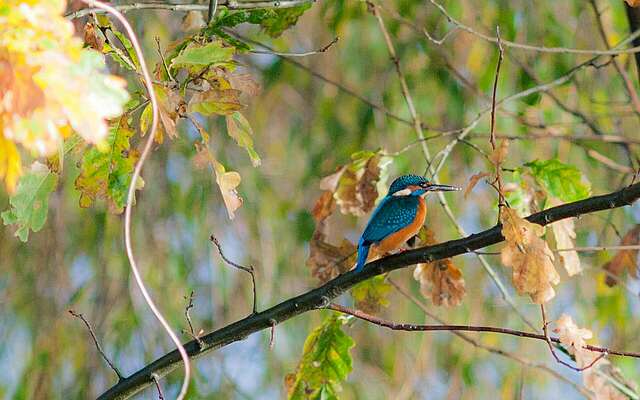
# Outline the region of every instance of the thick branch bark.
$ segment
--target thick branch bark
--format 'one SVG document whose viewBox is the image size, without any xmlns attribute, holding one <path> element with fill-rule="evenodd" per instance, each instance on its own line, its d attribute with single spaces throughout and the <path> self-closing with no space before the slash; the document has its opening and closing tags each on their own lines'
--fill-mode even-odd
<svg viewBox="0 0 640 400">
<path fill-rule="evenodd" d="M 251 334 L 264 329 L 269 329 L 274 325 L 306 312 L 327 307 L 332 300 L 358 283 L 377 275 L 419 263 L 452 257 L 504 241 L 500 225 L 487 230 L 459 239 L 408 251 L 371 262 L 359 273 L 350 271 L 326 283 L 320 287 L 285 301 L 266 310 L 247 317 L 201 337 L 202 347 L 195 340 L 188 342 L 185 347 L 191 358 L 195 358 L 234 342 L 242 340 Z M 608 209 L 630 205 L 640 197 L 640 182 L 619 191 L 551 208 L 529 216 L 528 220 L 543 226 L 559 220 Z M 153 375 L 163 376 L 180 366 L 182 361 L 178 351 L 174 350 L 151 363 L 115 385 L 100 396 L 98 400 L 127 399 L 153 383 Z"/>
</svg>

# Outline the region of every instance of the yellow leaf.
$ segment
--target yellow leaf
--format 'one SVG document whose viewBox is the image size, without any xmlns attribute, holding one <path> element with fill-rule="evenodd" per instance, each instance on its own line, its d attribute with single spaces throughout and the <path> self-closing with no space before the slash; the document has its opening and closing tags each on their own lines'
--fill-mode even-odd
<svg viewBox="0 0 640 400">
<path fill-rule="evenodd" d="M 556 295 L 552 285 L 557 285 L 561 280 L 553 264 L 553 254 L 545 241 L 540 238 L 544 233 L 544 228 L 519 217 L 514 210 L 506 207 L 501 211 L 502 233 L 506 241 L 506 245 L 501 252 L 501 260 L 504 265 L 513 269 L 512 280 L 515 287 L 520 294 L 529 294 L 533 301 L 540 304 L 548 301 Z"/>
<path fill-rule="evenodd" d="M 19 178 L 22 174 L 21 161 L 19 153 L 14 143 L 4 137 L 2 130 L 2 123 L 0 120 L 0 179 L 4 180 L 5 188 L 9 194 L 14 194 Z"/>
</svg>

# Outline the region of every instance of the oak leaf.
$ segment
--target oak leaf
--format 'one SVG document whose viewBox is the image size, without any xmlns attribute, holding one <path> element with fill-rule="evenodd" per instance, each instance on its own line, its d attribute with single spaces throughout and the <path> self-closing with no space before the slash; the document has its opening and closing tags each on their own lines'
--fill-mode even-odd
<svg viewBox="0 0 640 400">
<path fill-rule="evenodd" d="M 502 164 L 505 160 L 508 154 L 509 142 L 507 139 L 503 139 L 500 143 L 492 152 L 489 156 L 490 161 L 494 164 Z"/>
<path fill-rule="evenodd" d="M 473 189 L 481 179 L 491 175 L 487 172 L 479 172 L 470 177 L 469 182 L 464 192 L 464 198 L 466 199 Z"/>
<path fill-rule="evenodd" d="M 319 223 L 323 221 L 332 214 L 335 207 L 335 201 L 333 197 L 333 193 L 330 191 L 324 191 L 321 195 L 316 202 L 312 211 L 312 214 L 316 222 Z"/>
<path fill-rule="evenodd" d="M 350 214 L 356 216 L 361 216 L 372 210 L 379 195 L 379 186 L 384 181 L 383 176 L 390 159 L 379 152 L 370 152 L 365 151 L 352 154 L 352 162 L 342 167 L 335 173 L 324 178 L 320 184 L 321 189 L 326 190 L 333 191 L 336 202 L 343 214 Z"/>
<path fill-rule="evenodd" d="M 574 241 L 576 237 L 575 228 L 575 223 L 573 218 L 567 218 L 553 223 L 551 226 L 556 242 L 557 249 L 570 249 L 575 247 L 575 243 Z M 570 277 L 582 272 L 579 256 L 576 250 L 559 252 L 559 257 L 561 262 Z M 563 203 L 557 199 L 552 198 L 550 203 L 552 207 Z"/>
<path fill-rule="evenodd" d="M 356 246 L 344 238 L 338 247 L 328 242 L 326 231 L 327 230 L 326 221 L 321 221 L 317 226 L 310 243 L 310 252 L 306 264 L 313 276 L 323 283 L 341 274 L 350 270 L 355 264 L 356 250 Z"/>
<path fill-rule="evenodd" d="M 578 368 L 582 368 L 589 367 L 582 371 L 582 377 L 585 387 L 593 393 L 596 400 L 623 400 L 628 398 L 613 385 L 609 376 L 615 376 L 617 381 L 627 385 L 627 383 L 619 370 L 612 365 L 607 359 L 602 358 L 593 363 L 601 354 L 584 348 L 586 341 L 593 337 L 593 333 L 588 329 L 578 327 L 569 315 L 563 314 L 556 322 L 556 327 L 553 331 L 559 335 L 560 341 L 566 348 L 569 353 L 574 356 Z"/>
<path fill-rule="evenodd" d="M 619 250 L 611 261 L 610 261 L 603 266 L 604 269 L 614 276 L 606 276 L 606 284 L 611 287 L 616 285 L 618 280 L 614 277 L 620 278 L 625 270 L 634 278 L 638 278 L 639 277 L 637 260 L 639 249 L 627 249 L 625 250 Z M 640 243 L 640 223 L 626 233 L 622 239 L 620 244 L 624 246 L 637 245 Z"/>
<path fill-rule="evenodd" d="M 426 298 L 430 298 L 433 303 L 438 306 L 443 305 L 449 307 L 458 306 L 466 293 L 465 282 L 461 272 L 453 263 L 450 258 L 427 263 L 418 264 L 414 270 L 413 276 L 420 284 L 420 288 L 422 295 Z M 432 245 L 437 243 L 433 232 L 429 229 L 423 227 L 419 233 L 419 245 Z"/>
<path fill-rule="evenodd" d="M 512 281 L 519 294 L 529 294 L 534 302 L 540 304 L 545 303 L 556 295 L 552 285 L 557 285 L 561 280 L 553 264 L 554 256 L 546 242 L 540 238 L 544 233 L 544 227 L 530 222 L 518 216 L 516 212 L 512 209 L 506 207 L 501 210 L 502 233 L 505 238 L 506 243 L 501 252 L 501 260 L 504 265 L 513 269 Z"/>
</svg>

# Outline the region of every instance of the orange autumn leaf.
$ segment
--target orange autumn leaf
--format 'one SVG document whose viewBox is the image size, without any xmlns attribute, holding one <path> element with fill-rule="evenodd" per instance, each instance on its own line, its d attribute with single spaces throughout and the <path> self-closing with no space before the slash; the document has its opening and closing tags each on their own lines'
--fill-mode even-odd
<svg viewBox="0 0 640 400">
<path fill-rule="evenodd" d="M 560 278 L 553 264 L 554 256 L 546 242 L 540 238 L 544 233 L 544 227 L 530 222 L 518 216 L 515 210 L 504 207 L 500 216 L 502 224 L 502 233 L 506 241 L 506 245 L 501 252 L 501 260 L 504 265 L 513 269 L 512 281 L 519 294 L 528 294 L 535 303 L 541 304 L 547 302 L 556 295 L 553 286 L 559 284 Z"/>
<path fill-rule="evenodd" d="M 613 259 L 604 265 L 603 268 L 614 276 L 606 276 L 606 284 L 611 287 L 616 285 L 618 280 L 614 277 L 621 277 L 625 270 L 634 278 L 639 278 L 637 261 L 638 253 L 638 249 L 631 249 L 627 250 L 621 250 L 617 252 Z M 639 224 L 625 234 L 620 244 L 624 246 L 638 245 L 640 241 L 640 224 Z"/>
<path fill-rule="evenodd" d="M 317 223 L 321 222 L 327 218 L 332 213 L 335 208 L 335 203 L 332 191 L 324 191 L 322 195 L 317 200 L 312 211 L 312 215 Z"/>
<path fill-rule="evenodd" d="M 631 7 L 640 7 L 640 0 L 625 0 L 627 4 Z"/>
<path fill-rule="evenodd" d="M 414 270 L 413 278 L 420 282 L 421 293 L 426 298 L 430 298 L 434 304 L 438 306 L 443 305 L 450 307 L 460 305 L 466 292 L 465 283 L 462 273 L 453 263 L 450 258 L 427 263 L 418 264 Z M 423 228 L 418 235 L 420 241 L 419 245 L 429 245 L 436 244 L 437 242 L 433 233 L 430 229 Z"/>
</svg>

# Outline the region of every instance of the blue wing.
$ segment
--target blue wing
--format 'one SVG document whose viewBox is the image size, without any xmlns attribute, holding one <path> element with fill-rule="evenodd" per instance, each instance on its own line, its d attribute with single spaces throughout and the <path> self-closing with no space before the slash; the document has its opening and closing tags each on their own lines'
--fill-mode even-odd
<svg viewBox="0 0 640 400">
<path fill-rule="evenodd" d="M 416 196 L 408 196 L 398 197 L 388 196 L 381 202 L 373 213 L 366 228 L 365 229 L 360 240 L 361 244 L 370 243 L 375 243 L 380 241 L 391 234 L 405 227 L 414 221 L 418 210 L 419 200 Z"/>
</svg>

